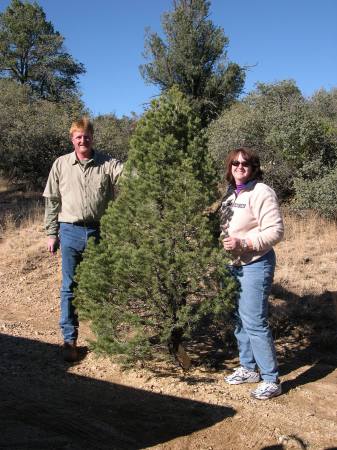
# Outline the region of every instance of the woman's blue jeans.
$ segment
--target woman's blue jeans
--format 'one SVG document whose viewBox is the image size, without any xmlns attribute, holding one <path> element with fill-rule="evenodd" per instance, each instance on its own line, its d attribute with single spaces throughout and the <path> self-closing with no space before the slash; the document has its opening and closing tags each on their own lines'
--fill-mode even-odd
<svg viewBox="0 0 337 450">
<path fill-rule="evenodd" d="M 60 325 L 62 334 L 65 342 L 69 342 L 76 341 L 78 334 L 78 318 L 72 302 L 74 297 L 73 293 L 75 285 L 74 277 L 76 269 L 82 258 L 83 251 L 85 250 L 89 237 L 94 237 L 97 241 L 99 238 L 99 228 L 86 227 L 68 223 L 60 223 L 60 238 L 62 261 L 62 282 L 60 294 L 61 294 L 61 310 Z"/>
<path fill-rule="evenodd" d="M 238 344 L 239 350 L 240 364 L 247 369 L 255 370 L 258 366 L 262 380 L 276 382 L 278 379 L 278 368 L 275 349 L 272 334 L 268 322 L 268 298 L 272 283 L 275 267 L 276 260 L 274 250 L 272 250 L 256 261 L 246 265 L 240 266 L 230 266 L 231 273 L 235 276 L 240 285 L 240 291 L 238 297 L 238 303 L 235 314 L 236 323 L 235 334 Z"/>
</svg>

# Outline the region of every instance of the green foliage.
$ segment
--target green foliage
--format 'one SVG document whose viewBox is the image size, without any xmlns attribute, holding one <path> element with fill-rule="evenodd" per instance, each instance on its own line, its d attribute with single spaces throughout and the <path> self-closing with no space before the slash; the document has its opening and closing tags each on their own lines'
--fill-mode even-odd
<svg viewBox="0 0 337 450">
<path fill-rule="evenodd" d="M 29 87 L 7 79 L 0 79 L 0 173 L 13 182 L 19 182 L 35 188 L 40 188 L 44 185 L 53 161 L 59 156 L 73 150 L 69 137 L 69 129 L 71 122 L 79 117 L 85 112 L 83 105 L 79 99 L 74 96 L 69 98 L 69 102 L 52 102 L 45 100 L 32 98 Z M 95 129 L 94 142 L 94 147 L 105 151 L 122 160 L 126 159 L 129 145 L 129 141 L 135 125 L 135 118 L 126 118 L 118 119 L 114 116 L 98 116 L 93 120 Z"/>
<path fill-rule="evenodd" d="M 151 107 L 139 121 L 131 143 L 130 154 L 120 186 L 120 193 L 116 201 L 111 204 L 102 219 L 101 228 L 102 241 L 97 245 L 90 241 L 79 268 L 76 303 L 80 316 L 90 320 L 97 337 L 96 347 L 102 351 L 124 355 L 126 359 L 149 358 L 163 343 L 168 344 L 178 335 L 180 340 L 186 338 L 206 315 L 224 320 L 232 302 L 235 291 L 235 283 L 226 271 L 226 254 L 214 240 L 211 222 L 202 212 L 216 196 L 216 179 L 213 164 L 209 157 L 204 133 L 200 131 L 200 122 L 181 93 L 174 88 L 153 103 Z"/>
<path fill-rule="evenodd" d="M 320 163 L 336 158 L 336 145 L 326 131 L 326 127 L 322 119 L 315 114 L 310 104 L 303 96 L 293 81 L 284 81 L 273 84 L 258 84 L 256 90 L 251 93 L 243 100 L 224 112 L 209 128 L 209 149 L 218 162 L 219 170 L 223 170 L 223 162 L 230 149 L 244 145 L 255 147 L 260 155 L 265 176 L 266 182 L 276 190 L 281 199 L 287 198 L 294 193 L 293 178 L 297 176 L 301 167 L 309 161 L 316 161 L 320 166 Z"/>
<path fill-rule="evenodd" d="M 302 177 L 295 178 L 294 182 L 296 194 L 296 196 L 292 205 L 293 209 L 298 212 L 305 210 L 313 210 L 317 212 L 322 216 L 331 219 L 337 220 L 337 206 L 336 202 L 337 194 L 337 166 L 330 171 L 323 167 L 318 167 L 315 163 L 305 166 L 304 171 L 311 174 L 312 179 L 308 179 L 303 173 Z"/>
<path fill-rule="evenodd" d="M 333 88 L 329 91 L 321 89 L 312 96 L 311 101 L 312 109 L 316 112 L 318 116 L 328 119 L 328 120 L 336 122 L 337 118 L 337 88 Z"/>
<path fill-rule="evenodd" d="M 176 0 L 173 12 L 163 14 L 162 25 L 166 38 L 166 42 L 156 33 L 148 32 L 145 44 L 145 57 L 151 61 L 140 67 L 141 73 L 145 80 L 159 86 L 163 92 L 175 85 L 192 100 L 202 120 L 204 126 L 213 119 L 226 107 L 230 106 L 242 91 L 245 77 L 244 69 L 234 63 L 227 61 L 227 53 L 228 39 L 221 28 L 214 25 L 208 18 L 209 14 L 210 2 L 206 0 Z"/>
<path fill-rule="evenodd" d="M 130 139 L 135 128 L 137 120 L 136 116 L 128 117 L 125 116 L 119 119 L 113 114 L 101 115 L 93 120 L 95 132 L 95 147 L 109 154 L 113 157 L 124 162 L 127 158 Z"/>
<path fill-rule="evenodd" d="M 310 100 L 310 107 L 314 115 L 320 117 L 324 124 L 326 131 L 326 133 L 334 143 L 336 149 L 337 147 L 337 88 L 333 88 L 329 91 L 322 89 L 315 93 Z"/>
<path fill-rule="evenodd" d="M 84 66 L 74 61 L 70 55 L 64 51 L 63 44 L 64 39 L 58 32 L 54 31 L 53 25 L 47 21 L 43 8 L 36 3 L 23 2 L 19 0 L 13 0 L 4 12 L 0 14 L 0 76 L 15 80 L 21 84 L 27 84 L 38 97 L 55 101 L 63 101 L 70 95 L 76 93 L 76 82 L 78 75 L 85 72 Z"/>
<path fill-rule="evenodd" d="M 83 111 L 83 105 L 76 99 L 69 104 L 61 103 L 56 104 L 45 100 L 32 100 L 27 86 L 21 86 L 10 80 L 0 80 L 0 173 L 14 182 L 23 182 L 30 186 L 39 188 L 44 185 L 53 161 L 57 157 L 71 150 L 68 132 L 71 121 Z"/>
</svg>

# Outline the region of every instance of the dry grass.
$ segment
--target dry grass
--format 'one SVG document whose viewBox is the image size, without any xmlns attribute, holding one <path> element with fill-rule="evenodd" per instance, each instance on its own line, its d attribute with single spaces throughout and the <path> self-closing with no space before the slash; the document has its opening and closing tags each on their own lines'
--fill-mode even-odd
<svg viewBox="0 0 337 450">
<path fill-rule="evenodd" d="M 337 291 L 337 278 L 336 273 L 337 251 L 337 230 L 336 223 L 328 221 L 316 215 L 311 215 L 304 218 L 300 218 L 287 214 L 285 216 L 285 238 L 281 243 L 276 246 L 277 260 L 277 267 L 275 279 L 276 283 L 300 296 L 311 294 L 315 295 L 320 294 L 326 291 Z"/>
<path fill-rule="evenodd" d="M 6 192 L 8 190 L 9 186 L 9 181 L 4 178 L 0 176 L 0 192 Z"/>
<path fill-rule="evenodd" d="M 37 192 L 26 192 L 13 187 L 7 189 L 1 190 L 2 182 L 0 178 L 0 208 L 1 212 L 0 219 L 0 241 L 6 237 L 8 237 L 18 230 L 27 228 L 43 220 L 43 200 L 41 194 Z"/>
<path fill-rule="evenodd" d="M 46 247 L 45 240 L 45 234 L 43 228 L 43 210 L 39 194 L 8 190 L 1 193 L 0 201 L 3 211 L 0 222 L 0 256 L 4 267 L 11 267 L 12 274 L 14 278 L 18 275 L 19 277 L 27 271 L 37 267 Z"/>
<path fill-rule="evenodd" d="M 302 218 L 286 213 L 285 218 L 285 239 L 276 246 L 277 266 L 274 283 L 299 296 L 310 295 L 318 295 L 326 291 L 332 292 L 337 291 L 336 263 L 337 259 L 337 228 L 335 222 L 328 221 L 314 214 Z M 20 201 L 15 198 L 17 206 L 8 210 L 3 216 L 0 225 L 0 241 L 4 242 L 4 238 L 15 237 L 14 241 L 18 242 L 23 235 L 27 236 L 27 230 L 34 234 L 33 230 L 42 227 L 43 219 L 43 208 L 40 200 L 29 199 L 25 208 L 25 196 L 21 194 Z M 35 241 L 33 234 L 30 238 Z"/>
<path fill-rule="evenodd" d="M 0 236 L 0 256 L 4 264 L 12 266 L 15 272 L 23 273 L 38 266 L 41 259 L 46 250 L 46 239 L 44 231 L 41 210 L 37 210 L 35 215 L 31 215 L 21 222 L 19 228 L 10 216 L 5 219 L 5 226 L 2 228 Z"/>
<path fill-rule="evenodd" d="M 2 222 L 2 226 L 3 230 L 6 235 L 11 234 L 15 230 L 22 228 L 28 228 L 37 223 L 42 223 L 44 214 L 43 209 L 40 204 L 36 204 L 30 208 L 26 211 L 22 211 L 21 213 L 9 213 L 5 215 Z"/>
<path fill-rule="evenodd" d="M 326 349 L 337 345 L 335 306 L 337 293 L 336 282 L 337 231 L 335 224 L 313 215 L 304 219 L 286 214 L 285 219 L 286 234 L 284 240 L 275 247 L 278 263 L 271 299 L 271 311 L 270 320 L 274 335 L 276 337 L 279 355 L 286 358 L 289 352 L 302 345 L 309 349 L 313 342 Z M 39 278 L 38 285 L 43 292 L 53 289 L 56 299 L 61 277 L 61 262 L 59 253 L 55 258 L 48 257 L 46 249 L 46 238 L 43 226 L 43 209 L 38 205 L 34 208 L 26 208 L 26 215 L 19 223 L 9 214 L 4 222 L 2 239 L 0 239 L 0 275 L 8 272 L 9 280 L 6 284 L 15 283 L 22 289 L 23 302 L 32 295 L 31 278 L 35 273 Z M 219 360 L 215 351 L 223 345 L 218 338 L 217 330 L 213 333 L 209 328 L 207 333 L 212 334 L 208 350 L 204 345 L 205 355 L 199 354 L 201 363 L 211 367 L 221 364 L 221 352 Z M 232 323 L 222 327 L 221 335 L 226 343 L 226 356 L 234 354 Z M 48 271 L 52 271 L 54 281 L 50 282 L 49 278 Z M 188 348 L 192 355 L 198 355 L 192 348 Z"/>
<path fill-rule="evenodd" d="M 277 260 L 277 266 L 271 298 L 271 322 L 274 334 L 279 337 L 283 336 L 287 342 L 292 334 L 297 345 L 301 346 L 301 337 L 308 349 L 312 343 L 328 350 L 337 345 L 336 325 L 337 321 L 337 281 L 336 272 L 337 250 L 337 232 L 336 223 L 329 221 L 314 214 L 301 218 L 286 213 L 285 218 L 285 239 L 276 246 Z M 287 347 L 284 340 L 280 340 L 283 351 Z"/>
<path fill-rule="evenodd" d="M 336 223 L 328 221 L 316 215 L 310 215 L 304 219 L 285 213 L 285 239 L 276 246 L 277 266 L 274 283 L 298 296 L 313 295 L 319 295 L 326 291 L 337 292 L 337 287 L 336 265 L 337 259 L 337 230 Z M 43 209 L 39 201 L 28 208 L 23 208 L 19 211 L 6 213 L 0 226 L 0 242 L 7 241 L 9 246 L 15 242 L 15 246 L 19 245 L 23 254 L 31 243 L 36 241 L 34 234 L 38 228 L 40 237 L 43 221 Z M 30 243 L 22 243 L 30 233 Z M 15 238 L 9 243 L 11 237 Z"/>
<path fill-rule="evenodd" d="M 10 213 L 5 214 L 0 224 L 0 242 L 13 236 L 22 234 L 22 230 L 25 230 L 33 228 L 38 224 L 43 224 L 43 211 L 40 205 L 36 205 L 35 207 L 29 209 L 25 214 L 21 214 L 18 220 L 18 216 L 16 214 Z"/>
</svg>

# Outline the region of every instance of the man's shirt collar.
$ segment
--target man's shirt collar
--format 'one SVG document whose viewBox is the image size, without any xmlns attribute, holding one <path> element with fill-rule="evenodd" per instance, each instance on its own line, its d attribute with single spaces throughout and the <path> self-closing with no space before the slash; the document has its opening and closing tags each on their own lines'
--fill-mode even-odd
<svg viewBox="0 0 337 450">
<path fill-rule="evenodd" d="M 70 155 L 71 164 L 74 165 L 79 163 L 79 161 L 78 159 L 75 151 L 73 151 Z M 97 164 L 97 160 L 98 156 L 96 152 L 93 150 L 92 149 L 92 154 L 90 160 L 89 158 L 88 163 L 92 162 L 92 160 L 95 164 L 95 165 Z"/>
</svg>

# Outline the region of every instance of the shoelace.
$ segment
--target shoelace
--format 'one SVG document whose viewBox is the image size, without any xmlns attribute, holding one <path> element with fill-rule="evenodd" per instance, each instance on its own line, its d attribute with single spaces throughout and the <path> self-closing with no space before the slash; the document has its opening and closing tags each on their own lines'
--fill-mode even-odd
<svg viewBox="0 0 337 450">
<path fill-rule="evenodd" d="M 274 383 L 269 383 L 265 382 L 255 390 L 257 391 L 255 392 L 264 392 L 270 390 L 270 388 L 277 388 L 277 385 Z"/>
</svg>

